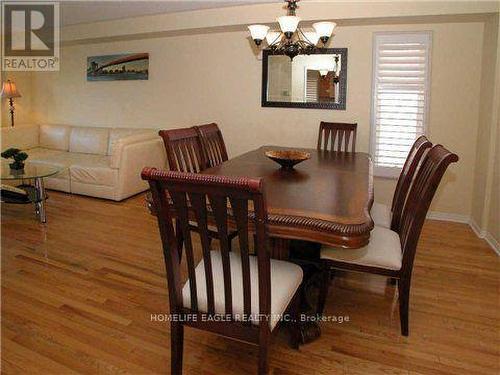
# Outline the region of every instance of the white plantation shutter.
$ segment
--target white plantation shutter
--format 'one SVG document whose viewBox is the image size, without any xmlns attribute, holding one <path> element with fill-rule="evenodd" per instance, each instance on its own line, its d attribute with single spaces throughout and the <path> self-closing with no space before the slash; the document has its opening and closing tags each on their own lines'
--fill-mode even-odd
<svg viewBox="0 0 500 375">
<path fill-rule="evenodd" d="M 318 102 L 318 84 L 319 74 L 317 70 L 311 70 L 307 69 L 306 72 L 306 93 L 305 91 L 306 102 Z"/>
<path fill-rule="evenodd" d="M 429 97 L 430 57 L 431 35 L 428 31 L 419 33 L 385 34 L 375 34 L 374 40 L 373 63 L 373 85 L 372 130 L 371 152 L 374 160 L 375 174 L 381 176 L 398 176 L 414 140 L 420 135 L 425 133 Z"/>
</svg>

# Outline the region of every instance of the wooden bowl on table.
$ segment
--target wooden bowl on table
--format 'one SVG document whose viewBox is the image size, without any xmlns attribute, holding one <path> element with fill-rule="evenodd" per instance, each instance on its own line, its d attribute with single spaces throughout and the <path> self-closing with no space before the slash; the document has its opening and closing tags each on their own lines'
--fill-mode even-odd
<svg viewBox="0 0 500 375">
<path fill-rule="evenodd" d="M 274 161 L 280 165 L 282 169 L 292 170 L 295 165 L 306 160 L 311 156 L 309 152 L 294 150 L 271 150 L 265 152 L 266 157 Z"/>
</svg>

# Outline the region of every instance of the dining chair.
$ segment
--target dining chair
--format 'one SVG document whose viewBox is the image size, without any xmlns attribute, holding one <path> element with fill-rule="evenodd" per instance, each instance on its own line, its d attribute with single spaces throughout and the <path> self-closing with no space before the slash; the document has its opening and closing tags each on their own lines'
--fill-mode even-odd
<svg viewBox="0 0 500 375">
<path fill-rule="evenodd" d="M 205 124 L 207 125 L 194 126 L 199 136 L 201 141 L 205 159 L 207 161 L 208 167 L 213 167 L 218 165 L 228 160 L 228 156 L 225 144 L 222 133 L 216 123 Z"/>
<path fill-rule="evenodd" d="M 160 130 L 159 135 L 163 138 L 170 170 L 175 171 L 195 173 L 199 173 L 208 168 L 209 164 L 205 156 L 206 155 L 200 135 L 195 126 L 188 128 L 182 128 L 167 130 Z M 219 233 L 212 227 L 209 230 L 210 238 L 219 239 Z M 230 249 L 232 240 L 238 234 L 234 231 L 229 232 L 229 247 Z M 183 242 L 180 234 L 180 240 L 178 241 L 179 253 L 182 254 L 182 250 Z M 197 229 L 195 225 L 192 225 L 192 230 L 196 231 Z M 178 223 L 176 220 L 176 227 L 179 231 Z"/>
<path fill-rule="evenodd" d="M 357 123 L 347 123 L 325 122 L 320 123 L 317 147 L 318 150 L 326 150 L 344 152 L 355 152 Z"/>
<path fill-rule="evenodd" d="M 425 156 L 412 184 L 402 213 L 399 233 L 383 227 L 375 227 L 371 232 L 369 244 L 359 249 L 342 249 L 323 246 L 320 252 L 323 271 L 323 276 L 318 301 L 317 313 L 322 314 L 325 304 L 330 281 L 330 269 L 336 269 L 369 273 L 388 276 L 397 280 L 398 290 L 401 331 L 403 336 L 409 336 L 409 307 L 410 287 L 413 264 L 420 234 L 430 205 L 437 188 L 447 168 L 450 164 L 458 161 L 458 156 L 440 145 L 435 145 Z"/>
<path fill-rule="evenodd" d="M 169 295 L 171 322 L 171 374 L 181 374 L 183 357 L 183 333 L 186 326 L 208 331 L 231 338 L 248 342 L 259 346 L 258 374 L 267 374 L 269 365 L 268 354 L 271 334 L 275 332 L 281 316 L 290 313 L 290 319 L 297 320 L 299 295 L 303 274 L 300 267 L 290 262 L 271 259 L 268 247 L 267 207 L 262 179 L 205 175 L 145 168 L 142 172 L 142 178 L 148 181 L 152 192 L 163 249 Z M 186 261 L 188 279 L 184 284 L 181 279 L 181 266 L 177 249 L 178 235 L 171 224 L 174 215 L 179 221 L 185 243 Z M 213 219 L 221 237 L 220 250 L 211 250 L 209 240 L 207 202 L 212 206 Z M 238 231 L 240 253 L 228 251 L 228 218 L 233 218 Z M 201 243 L 201 259 L 196 265 L 189 221 L 193 219 L 197 222 Z M 257 256 L 249 255 L 249 231 L 256 234 L 255 248 Z M 293 329 L 292 346 L 298 347 L 298 329 Z M 228 213 L 228 201 L 231 206 L 231 217 Z M 171 202 L 166 197 L 171 196 Z"/>
<path fill-rule="evenodd" d="M 391 229 L 399 233 L 400 227 L 400 221 L 406 199 L 413 179 L 420 163 L 426 151 L 432 147 L 432 143 L 423 135 L 416 139 L 409 152 L 406 160 L 399 177 L 397 183 L 393 197 L 391 207 L 380 203 L 374 203 L 371 209 L 370 213 L 375 225 Z"/>
<path fill-rule="evenodd" d="M 202 143 L 199 135 L 195 128 L 189 127 L 191 128 L 183 128 L 167 130 L 160 130 L 159 134 L 162 138 L 164 142 L 170 170 L 184 172 L 199 173 L 208 167 L 207 161 L 205 158 Z"/>
</svg>

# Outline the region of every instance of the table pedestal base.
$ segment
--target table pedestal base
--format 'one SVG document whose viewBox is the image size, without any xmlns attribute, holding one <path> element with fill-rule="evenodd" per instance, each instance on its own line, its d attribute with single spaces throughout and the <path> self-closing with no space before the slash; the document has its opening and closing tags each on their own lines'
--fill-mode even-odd
<svg viewBox="0 0 500 375">
<path fill-rule="evenodd" d="M 289 239 L 277 238 L 271 238 L 271 257 L 274 259 L 293 261 L 302 267 L 304 274 L 304 278 L 303 283 L 299 317 L 301 318 L 299 324 L 299 340 L 301 345 L 316 341 L 321 335 L 321 330 L 318 322 L 313 319 L 308 320 L 308 317 L 314 318 L 316 315 L 316 307 L 309 297 L 318 294 L 313 290 L 317 288 L 317 282 L 321 280 L 319 269 L 317 265 L 311 262 L 294 261 L 289 259 L 291 242 Z"/>
</svg>

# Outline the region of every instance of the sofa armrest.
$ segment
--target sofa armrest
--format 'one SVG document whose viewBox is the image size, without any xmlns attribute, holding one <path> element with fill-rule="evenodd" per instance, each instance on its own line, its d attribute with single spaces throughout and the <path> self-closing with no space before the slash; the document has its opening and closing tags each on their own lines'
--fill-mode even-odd
<svg viewBox="0 0 500 375">
<path fill-rule="evenodd" d="M 162 169 L 166 168 L 166 154 L 162 139 L 158 137 L 158 139 L 127 144 L 122 147 L 118 176 L 118 184 L 115 196 L 115 200 L 121 200 L 141 192 L 148 188 L 147 182 L 142 180 L 141 176 L 141 172 L 144 167 L 154 167 Z"/>
<path fill-rule="evenodd" d="M 119 168 L 124 150 L 127 146 L 131 144 L 140 143 L 159 140 L 161 143 L 161 138 L 157 135 L 150 133 L 146 133 L 142 134 L 136 134 L 127 136 L 114 141 L 111 147 L 111 159 L 110 166 L 115 169 Z"/>
</svg>

